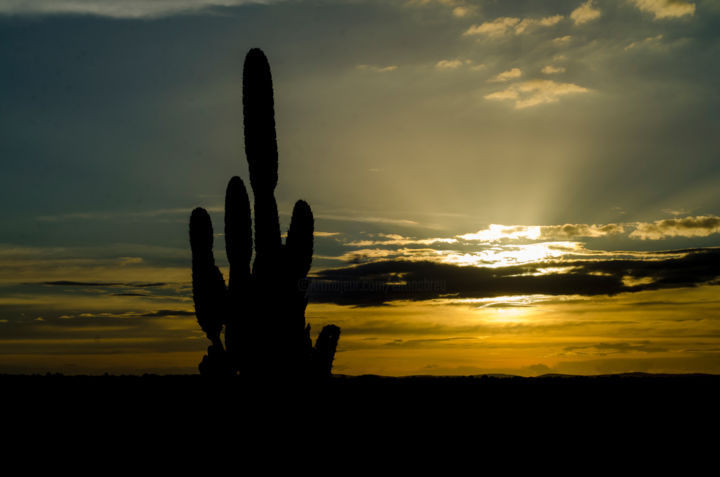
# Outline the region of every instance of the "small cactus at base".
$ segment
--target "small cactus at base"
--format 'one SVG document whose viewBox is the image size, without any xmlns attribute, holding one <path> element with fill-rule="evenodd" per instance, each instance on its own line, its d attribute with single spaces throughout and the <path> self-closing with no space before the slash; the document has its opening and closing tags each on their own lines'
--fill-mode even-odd
<svg viewBox="0 0 720 477">
<path fill-rule="evenodd" d="M 226 189 L 224 234 L 230 271 L 227 287 L 219 269 L 215 264 L 213 249 L 213 229 L 209 214 L 202 208 L 193 209 L 190 220 L 193 296 L 198 323 L 211 343 L 199 366 L 200 374 L 211 376 L 230 376 L 238 374 L 257 378 L 284 375 L 294 378 L 326 379 L 330 376 L 341 328 L 334 325 L 324 326 L 313 347 L 310 335 L 310 325 L 305 323 L 305 311 L 308 301 L 303 288 L 298 285 L 306 278 L 312 262 L 314 222 L 311 208 L 304 200 L 298 200 L 294 207 L 286 242 L 282 244 L 277 206 L 274 193 L 277 184 L 278 156 L 275 128 L 272 77 L 267 59 L 261 50 L 252 48 L 246 56 L 243 74 L 243 100 L 245 147 L 254 199 L 255 237 L 253 242 L 250 203 L 245 184 L 238 176 L 231 178 Z M 254 244 L 255 257 L 251 267 Z"/>
</svg>

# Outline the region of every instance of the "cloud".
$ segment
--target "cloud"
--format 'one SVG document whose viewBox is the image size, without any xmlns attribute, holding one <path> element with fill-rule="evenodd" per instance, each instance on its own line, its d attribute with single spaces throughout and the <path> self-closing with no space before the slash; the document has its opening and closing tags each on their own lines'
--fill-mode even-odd
<svg viewBox="0 0 720 477">
<path fill-rule="evenodd" d="M 413 244 L 420 245 L 430 245 L 442 243 L 454 243 L 458 240 L 454 238 L 435 238 L 421 239 L 409 237 L 405 237 L 397 234 L 380 234 L 383 239 L 381 240 L 358 240 L 345 243 L 346 246 L 353 246 L 364 247 L 382 245 L 409 245 Z"/>
<path fill-rule="evenodd" d="M 681 17 L 688 15 L 694 15 L 696 6 L 692 3 L 681 0 L 631 0 L 638 9 L 654 14 L 654 20 Z"/>
<path fill-rule="evenodd" d="M 648 37 L 644 39 L 639 41 L 633 42 L 626 46 L 624 50 L 627 51 L 631 49 L 641 47 L 645 47 L 656 48 L 660 46 L 663 38 L 663 34 L 659 34 L 652 37 Z"/>
<path fill-rule="evenodd" d="M 629 233 L 639 227 L 642 231 L 643 223 L 610 223 L 606 224 L 565 224 L 545 226 L 510 225 L 492 224 L 476 232 L 457 235 L 453 237 L 413 238 L 395 234 L 372 234 L 371 238 L 342 243 L 343 247 L 358 247 L 359 249 L 321 258 L 356 264 L 392 260 L 398 260 L 418 262 L 427 261 L 462 266 L 489 267 L 499 268 L 518 265 L 526 265 L 532 267 L 539 262 L 548 263 L 555 260 L 555 265 L 549 265 L 526 272 L 533 274 L 554 274 L 568 267 L 568 263 L 578 260 L 630 260 L 661 261 L 684 256 L 689 251 L 677 251 L 673 257 L 669 252 L 613 251 L 587 249 L 583 243 L 583 238 L 613 240 L 619 237 L 628 238 Z M 626 287 L 651 284 L 654 280 L 627 274 L 620 277 L 620 282 Z M 607 272 L 594 270 L 598 273 L 608 276 Z M 640 238 L 637 233 L 632 238 Z"/>
<path fill-rule="evenodd" d="M 587 237 L 595 238 L 621 234 L 624 233 L 624 227 L 619 224 L 593 225 L 582 224 L 564 224 L 566 225 L 546 226 L 540 226 L 540 239 L 551 239 L 560 240 Z"/>
<path fill-rule="evenodd" d="M 612 354 L 617 354 L 633 352 L 652 353 L 663 353 L 668 351 L 667 348 L 654 345 L 649 341 L 642 341 L 640 342 L 621 342 L 599 343 L 587 345 L 569 346 L 564 348 L 560 356 L 578 356 L 585 355 L 604 356 Z"/>
<path fill-rule="evenodd" d="M 670 237 L 706 237 L 711 234 L 720 233 L 720 217 L 711 215 L 705 216 L 677 218 L 658 220 L 654 222 L 641 222 L 618 224 L 614 223 L 601 225 L 593 224 L 535 225 L 510 225 L 490 224 L 487 228 L 471 233 L 455 236 L 460 240 L 490 243 L 513 240 L 572 240 L 580 238 L 595 238 L 615 236 L 625 234 L 629 227 L 632 231 L 628 237 L 645 240 L 657 240 Z M 432 239 L 437 243 L 441 239 Z"/>
<path fill-rule="evenodd" d="M 561 15 L 554 15 L 554 16 L 537 19 L 524 19 L 515 26 L 514 31 L 517 34 L 522 34 L 527 32 L 531 29 L 538 26 L 543 27 L 548 27 L 553 26 L 557 24 L 565 18 Z"/>
<path fill-rule="evenodd" d="M 678 236 L 689 237 L 703 237 L 720 232 L 720 216 L 699 216 L 697 217 L 673 218 L 660 220 L 653 222 L 640 222 L 597 224 L 524 225 L 513 225 L 491 224 L 484 228 L 472 233 L 460 234 L 453 237 L 414 238 L 395 234 L 377 234 L 381 239 L 357 240 L 345 243 L 346 246 L 359 247 L 390 245 L 422 245 L 451 244 L 459 241 L 484 243 L 489 244 L 513 241 L 540 241 L 555 240 L 564 241 L 582 238 L 598 238 L 625 235 L 630 229 L 629 238 L 658 240 L 659 239 Z"/>
<path fill-rule="evenodd" d="M 446 6 L 452 6 L 461 2 L 458 0 L 407 0 L 405 3 L 405 7 L 424 6 L 435 4 L 440 4 Z"/>
<path fill-rule="evenodd" d="M 363 71 L 379 72 L 380 73 L 394 71 L 398 69 L 398 65 L 380 66 L 364 64 L 356 65 L 356 69 Z"/>
<path fill-rule="evenodd" d="M 441 60 L 436 63 L 435 68 L 439 70 L 453 70 L 461 67 L 464 63 L 461 59 L 455 59 L 453 60 Z"/>
<path fill-rule="evenodd" d="M 357 264 L 387 259 L 393 259 L 413 261 L 428 261 L 469 266 L 499 266 L 532 263 L 544 260 L 556 259 L 560 260 L 569 256 L 595 258 L 599 256 L 609 256 L 611 252 L 586 251 L 581 243 L 569 241 L 555 241 L 524 244 L 506 243 L 515 240 L 524 240 L 520 238 L 514 239 L 500 238 L 494 241 L 482 239 L 473 240 L 472 234 L 466 234 L 466 238 L 458 238 L 451 241 L 443 240 L 434 240 L 430 243 L 407 243 L 408 247 L 400 248 L 366 248 L 345 253 L 339 256 L 322 258 Z M 395 247 L 402 244 L 383 244 L 371 243 L 378 247 Z M 411 245 L 426 245 L 428 248 L 416 248 Z M 627 252 L 623 252 L 621 256 L 632 256 Z M 358 242 L 357 246 L 365 245 Z"/>
<path fill-rule="evenodd" d="M 550 27 L 556 25 L 565 18 L 561 15 L 556 15 L 537 19 L 533 18 L 527 18 L 523 19 L 512 17 L 502 17 L 477 25 L 473 25 L 464 32 L 465 36 L 483 35 L 492 38 L 499 38 L 508 35 L 517 35 L 527 33 L 538 27 Z"/>
<path fill-rule="evenodd" d="M 547 75 L 564 73 L 567 70 L 563 67 L 559 67 L 551 65 L 546 65 L 548 66 L 543 67 L 541 71 L 543 74 L 547 74 Z"/>
<path fill-rule="evenodd" d="M 149 283 L 129 282 L 86 282 L 62 280 L 50 281 L 43 282 L 44 285 L 59 286 L 68 286 L 91 287 L 119 287 L 117 286 L 128 287 L 144 288 L 155 287 L 162 287 L 166 285 L 166 283 L 160 282 Z"/>
<path fill-rule="evenodd" d="M 277 3 L 272 0 L 124 0 L 38 0 L 26 1 L 0 0 L 0 14 L 13 15 L 85 14 L 118 18 L 141 18 L 148 17 L 152 18 L 200 11 L 217 7 L 228 7 L 252 4 L 258 4 Z"/>
<path fill-rule="evenodd" d="M 676 216 L 686 214 L 690 211 L 686 209 L 673 209 L 668 208 L 661 210 L 665 213 Z"/>
<path fill-rule="evenodd" d="M 357 216 L 338 215 L 330 214 L 318 214 L 314 218 L 319 219 L 348 222 L 373 223 L 398 225 L 405 226 L 411 226 L 418 225 L 418 222 L 407 219 L 395 219 L 383 217 Z"/>
<path fill-rule="evenodd" d="M 562 46 L 568 44 L 572 40 L 572 36 L 570 35 L 566 35 L 561 37 L 557 37 L 553 39 L 553 43 L 558 46 Z"/>
<path fill-rule="evenodd" d="M 146 317 L 163 317 L 184 316 L 195 316 L 195 312 L 186 310 L 170 310 L 163 309 L 152 312 L 145 313 L 139 316 Z"/>
<path fill-rule="evenodd" d="M 451 8 L 450 13 L 457 18 L 464 18 L 474 14 L 477 10 L 477 7 L 463 0 L 407 0 L 403 5 L 407 7 L 424 7 L 432 5 L 439 5 L 442 7 Z"/>
<path fill-rule="evenodd" d="M 455 17 L 462 18 L 467 16 L 471 14 L 472 13 L 472 9 L 470 7 L 466 6 L 458 6 L 454 8 L 453 7 L 452 13 Z"/>
<path fill-rule="evenodd" d="M 624 227 L 620 224 L 591 225 L 587 224 L 570 224 L 546 226 L 535 226 L 515 225 L 509 226 L 497 224 L 491 224 L 486 228 L 474 233 L 470 233 L 456 236 L 459 239 L 469 241 L 477 241 L 489 243 L 512 240 L 567 240 L 585 237 L 597 238 L 620 234 L 624 233 Z"/>
<path fill-rule="evenodd" d="M 524 239 L 536 239 L 540 237 L 540 227 L 536 226 L 508 226 L 497 224 L 490 224 L 486 229 L 482 229 L 475 233 L 470 233 L 456 236 L 460 239 L 469 241 L 496 242 L 505 239 L 513 240 Z"/>
<path fill-rule="evenodd" d="M 119 257 L 118 260 L 121 266 L 132 265 L 143 263 L 143 259 L 140 257 Z"/>
<path fill-rule="evenodd" d="M 493 38 L 503 37 L 507 32 L 512 32 L 514 27 L 521 21 L 519 18 L 506 17 L 502 17 L 491 21 L 485 22 L 479 25 L 474 25 L 469 28 L 464 33 L 465 36 L 479 35 L 484 35 Z"/>
<path fill-rule="evenodd" d="M 593 7 L 593 0 L 589 0 L 580 6 L 573 10 L 569 17 L 573 20 L 575 25 L 579 25 L 590 22 L 599 18 L 602 14 L 600 10 Z"/>
<path fill-rule="evenodd" d="M 57 223 L 67 221 L 77 221 L 86 220 L 90 221 L 105 220 L 132 220 L 153 219 L 162 217 L 189 216 L 190 212 L 188 208 L 165 208 L 140 211 L 106 211 L 84 212 L 74 212 L 54 215 L 38 216 L 34 219 L 41 222 Z M 222 206 L 205 207 L 210 212 L 221 212 L 225 210 Z"/>
<path fill-rule="evenodd" d="M 695 217 L 676 218 L 660 220 L 650 223 L 640 223 L 636 225 L 636 229 L 629 235 L 632 238 L 636 238 L 644 240 L 657 240 L 669 237 L 705 237 L 715 233 L 720 233 L 720 217 L 716 216 L 699 216 Z"/>
<path fill-rule="evenodd" d="M 516 109 L 522 109 L 539 105 L 557 102 L 563 96 L 580 94 L 590 92 L 588 89 L 572 83 L 560 83 L 550 80 L 543 80 L 535 79 L 512 85 L 504 90 L 489 94 L 483 97 L 488 100 L 505 101 L 514 101 Z"/>
<path fill-rule="evenodd" d="M 477 267 L 427 261 L 386 260 L 321 271 L 309 285 L 308 292 L 313 301 L 352 305 L 376 305 L 398 300 L 425 300 L 449 297 L 454 299 L 528 295 L 577 295 L 590 296 L 698 286 L 716 281 L 720 276 L 720 249 L 700 249 L 665 255 L 665 258 L 607 259 L 548 261 L 501 267 Z M 541 273 L 550 269 L 555 273 Z"/>
<path fill-rule="evenodd" d="M 523 73 L 519 68 L 512 68 L 511 70 L 505 71 L 500 73 L 487 81 L 491 82 L 504 82 L 521 77 Z"/>
<path fill-rule="evenodd" d="M 363 249 L 347 252 L 339 256 L 316 256 L 316 258 L 322 258 L 336 260 L 348 263 L 361 263 L 365 262 L 376 261 L 380 259 L 384 259 L 401 257 L 410 252 L 410 250 L 406 249 L 393 250 L 380 248 L 370 249 Z M 412 251 L 416 252 L 420 251 L 417 249 L 412 249 Z M 423 249 L 427 251 L 429 249 Z"/>
</svg>

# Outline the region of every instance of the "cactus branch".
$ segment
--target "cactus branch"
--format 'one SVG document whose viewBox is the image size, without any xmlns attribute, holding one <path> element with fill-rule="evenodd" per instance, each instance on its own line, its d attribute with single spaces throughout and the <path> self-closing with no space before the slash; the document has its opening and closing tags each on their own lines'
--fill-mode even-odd
<svg viewBox="0 0 720 477">
<path fill-rule="evenodd" d="M 214 262 L 213 248 L 213 231 L 210 216 L 204 208 L 197 208 L 191 213 L 190 226 L 190 239 L 192 254 L 193 295 L 198 322 L 214 346 L 223 349 L 220 335 L 224 321 L 225 310 L 227 303 L 227 292 L 222 274 Z"/>
</svg>

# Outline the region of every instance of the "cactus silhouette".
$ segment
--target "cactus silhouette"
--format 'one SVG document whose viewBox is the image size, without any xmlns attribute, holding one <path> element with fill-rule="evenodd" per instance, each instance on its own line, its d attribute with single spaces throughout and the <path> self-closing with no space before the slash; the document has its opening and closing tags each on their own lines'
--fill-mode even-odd
<svg viewBox="0 0 720 477">
<path fill-rule="evenodd" d="M 268 60 L 260 49 L 251 49 L 245 59 L 243 74 L 243 103 L 245 148 L 254 200 L 255 235 L 254 240 L 254 260 L 251 267 L 253 252 L 252 221 L 249 198 L 243 181 L 237 176 L 231 178 L 227 186 L 225 204 L 225 242 L 230 271 L 227 287 L 214 259 L 212 222 L 206 210 L 200 207 L 192 211 L 189 230 L 192 255 L 193 296 L 198 323 L 211 343 L 199 366 L 200 374 L 223 376 L 238 374 L 258 378 L 281 375 L 296 378 L 329 378 L 341 329 L 334 325 L 325 326 L 313 347 L 310 335 L 310 327 L 305 321 L 307 298 L 302 286 L 312 263 L 314 219 L 310 206 L 301 199 L 295 203 L 285 245 L 281 239 L 277 205 L 274 193 L 278 178 L 278 156 L 275 126 L 272 79 Z M 221 337 L 224 328 L 224 344 Z"/>
</svg>

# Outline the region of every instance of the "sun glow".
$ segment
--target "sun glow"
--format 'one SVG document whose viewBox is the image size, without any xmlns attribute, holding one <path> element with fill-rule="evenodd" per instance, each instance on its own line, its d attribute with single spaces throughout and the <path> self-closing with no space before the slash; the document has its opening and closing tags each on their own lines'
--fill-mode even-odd
<svg viewBox="0 0 720 477">
<path fill-rule="evenodd" d="M 490 224 L 487 229 L 479 231 L 475 233 L 470 233 L 457 236 L 461 239 L 470 241 L 497 242 L 504 239 L 513 240 L 523 239 L 534 240 L 538 239 L 541 234 L 541 228 L 538 226 L 509 226 L 498 224 Z"/>
<path fill-rule="evenodd" d="M 564 256 L 582 250 L 582 244 L 575 242 L 543 242 L 543 243 L 497 246 L 479 252 L 463 253 L 453 251 L 443 252 L 440 262 L 466 266 L 480 266 L 494 268 L 525 264 L 552 259 L 560 259 Z M 553 273 L 549 269 L 545 273 Z"/>
</svg>

